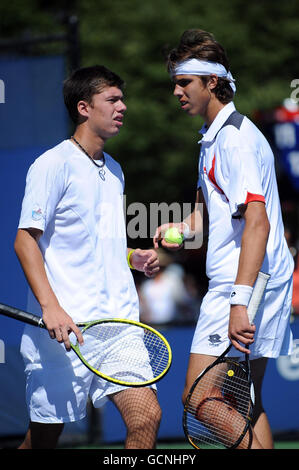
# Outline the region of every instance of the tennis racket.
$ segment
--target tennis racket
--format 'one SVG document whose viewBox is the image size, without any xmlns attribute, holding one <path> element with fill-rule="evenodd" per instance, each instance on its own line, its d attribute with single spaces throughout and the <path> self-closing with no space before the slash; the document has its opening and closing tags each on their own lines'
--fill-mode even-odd
<svg viewBox="0 0 299 470">
<path fill-rule="evenodd" d="M 231 358 L 226 357 L 232 347 L 231 342 L 227 349 L 209 366 L 198 376 L 192 385 L 186 400 L 183 413 L 183 427 L 185 435 L 191 445 L 196 448 L 235 448 L 241 445 L 248 446 L 247 440 L 251 437 L 246 432 L 250 429 L 250 425 L 254 403 L 254 389 L 251 377 L 249 355 L 245 353 L 245 360 L 241 362 Z M 247 310 L 250 323 L 253 323 L 270 275 L 260 272 L 257 278 Z"/>
<path fill-rule="evenodd" d="M 100 377 L 113 383 L 130 387 L 141 387 L 155 383 L 165 376 L 171 366 L 172 358 L 172 352 L 168 342 L 158 331 L 147 325 L 132 320 L 118 319 L 104 319 L 96 321 L 79 323 L 84 342 L 82 346 L 77 341 L 71 344 L 72 349 L 87 368 Z M 41 317 L 0 303 L 0 314 L 42 328 L 46 327 Z"/>
</svg>

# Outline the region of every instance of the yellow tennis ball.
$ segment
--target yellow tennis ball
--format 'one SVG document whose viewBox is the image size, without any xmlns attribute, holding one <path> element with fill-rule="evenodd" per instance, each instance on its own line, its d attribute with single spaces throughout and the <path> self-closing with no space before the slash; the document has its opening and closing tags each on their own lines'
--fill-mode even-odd
<svg viewBox="0 0 299 470">
<path fill-rule="evenodd" d="M 234 371 L 232 370 L 228 370 L 227 375 L 231 377 L 234 375 Z"/>
<path fill-rule="evenodd" d="M 170 227 L 166 232 L 164 238 L 166 242 L 170 243 L 179 244 L 179 245 L 183 242 L 184 238 L 183 234 L 175 227 Z"/>
</svg>

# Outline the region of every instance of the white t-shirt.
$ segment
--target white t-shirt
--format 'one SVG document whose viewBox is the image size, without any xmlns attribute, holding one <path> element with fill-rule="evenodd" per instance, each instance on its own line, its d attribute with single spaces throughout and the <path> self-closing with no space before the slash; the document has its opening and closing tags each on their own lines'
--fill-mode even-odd
<svg viewBox="0 0 299 470">
<path fill-rule="evenodd" d="M 39 244 L 44 260 L 46 272 L 51 286 L 62 306 L 75 322 L 111 317 L 130 318 L 138 321 L 139 315 L 138 298 L 133 278 L 127 263 L 127 250 L 125 221 L 123 203 L 124 178 L 120 165 L 109 155 L 105 152 L 105 182 L 100 178 L 98 168 L 69 140 L 65 140 L 39 157 L 31 166 L 28 172 L 20 220 L 19 228 L 37 228 L 43 231 Z"/>
<path fill-rule="evenodd" d="M 230 290 L 237 273 L 241 243 L 245 222 L 239 213 L 239 206 L 252 201 L 261 201 L 265 204 L 268 217 L 271 226 L 265 258 L 261 270 L 272 275 L 268 285 L 274 287 L 289 279 L 293 271 L 293 260 L 288 248 L 285 238 L 275 171 L 273 153 L 266 139 L 251 121 L 237 112 L 233 103 L 228 103 L 218 114 L 207 131 L 205 127 L 200 131 L 203 135 L 200 154 L 198 187 L 202 189 L 209 215 L 209 233 L 207 259 L 207 275 L 210 280 L 209 286 L 210 290 Z"/>
<path fill-rule="evenodd" d="M 179 265 L 173 264 L 166 268 L 164 272 L 152 279 L 148 279 L 141 285 L 140 292 L 146 304 L 146 309 L 149 313 L 150 322 L 163 324 L 174 320 L 178 312 L 179 306 L 190 300 L 183 281 L 184 272 Z"/>
</svg>

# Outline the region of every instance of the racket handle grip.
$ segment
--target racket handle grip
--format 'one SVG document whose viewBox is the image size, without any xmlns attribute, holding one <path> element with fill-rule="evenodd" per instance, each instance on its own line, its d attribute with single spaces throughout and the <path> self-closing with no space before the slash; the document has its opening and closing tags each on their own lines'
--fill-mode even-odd
<svg viewBox="0 0 299 470">
<path fill-rule="evenodd" d="M 270 275 L 262 272 L 259 272 L 255 283 L 250 301 L 247 310 L 249 321 L 252 324 L 254 321 L 257 311 L 262 299 L 265 290 L 268 282 L 270 278 Z"/>
<path fill-rule="evenodd" d="M 23 322 L 25 323 L 44 328 L 44 324 L 42 318 L 38 316 L 18 309 L 4 304 L 0 304 L 0 314 Z"/>
</svg>

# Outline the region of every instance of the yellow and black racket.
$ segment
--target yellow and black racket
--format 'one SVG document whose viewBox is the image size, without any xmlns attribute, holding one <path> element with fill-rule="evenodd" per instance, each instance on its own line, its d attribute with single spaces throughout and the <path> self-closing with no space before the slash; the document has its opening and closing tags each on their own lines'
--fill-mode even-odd
<svg viewBox="0 0 299 470">
<path fill-rule="evenodd" d="M 254 390 L 251 377 L 249 356 L 246 352 L 244 361 L 226 357 L 232 346 L 231 342 L 227 349 L 209 366 L 198 376 L 192 385 L 185 403 L 183 415 L 183 427 L 186 437 L 191 445 L 197 449 L 204 448 L 236 448 L 240 446 L 247 448 L 250 443 L 250 436 L 247 432 L 250 428 L 254 403 Z M 270 275 L 260 272 L 257 278 L 247 310 L 249 321 L 253 323 Z"/>
<path fill-rule="evenodd" d="M 165 376 L 171 366 L 172 358 L 172 352 L 169 344 L 162 334 L 153 328 L 140 322 L 126 319 L 112 318 L 114 319 L 103 319 L 95 321 L 78 323 L 77 325 L 81 330 L 84 342 L 81 346 L 76 340 L 76 344 L 71 343 L 71 348 L 77 355 L 84 365 L 97 375 L 102 378 L 113 383 L 130 387 L 139 387 L 151 385 Z M 0 314 L 42 328 L 46 327 L 41 317 L 0 303 Z"/>
</svg>

